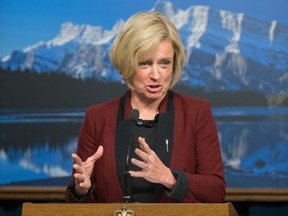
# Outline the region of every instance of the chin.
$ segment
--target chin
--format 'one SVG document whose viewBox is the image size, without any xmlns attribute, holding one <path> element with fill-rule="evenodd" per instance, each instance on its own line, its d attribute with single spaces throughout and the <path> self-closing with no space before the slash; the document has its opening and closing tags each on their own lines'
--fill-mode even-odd
<svg viewBox="0 0 288 216">
<path fill-rule="evenodd" d="M 154 100 L 164 97 L 164 95 L 168 92 L 166 91 L 162 91 L 160 92 L 156 92 L 154 93 L 150 92 L 146 94 L 146 97 L 150 99 L 154 99 Z"/>
</svg>

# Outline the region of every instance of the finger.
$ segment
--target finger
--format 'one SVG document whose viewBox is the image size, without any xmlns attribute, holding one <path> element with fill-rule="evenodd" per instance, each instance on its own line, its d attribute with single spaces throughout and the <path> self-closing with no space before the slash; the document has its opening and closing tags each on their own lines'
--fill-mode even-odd
<svg viewBox="0 0 288 216">
<path fill-rule="evenodd" d="M 141 148 L 144 152 L 149 153 L 152 151 L 147 143 L 146 144 L 145 138 L 139 137 L 138 140 L 139 143 Z"/>
<path fill-rule="evenodd" d="M 78 164 L 73 164 L 73 167 L 75 171 L 75 173 L 79 173 L 83 174 L 83 170 L 81 166 Z"/>
<path fill-rule="evenodd" d="M 99 146 L 96 152 L 91 156 L 87 158 L 86 162 L 95 161 L 99 159 L 103 154 L 104 150 L 103 146 Z"/>
<path fill-rule="evenodd" d="M 149 155 L 140 149 L 136 148 L 135 151 L 136 155 L 138 155 L 143 161 L 148 162 L 150 159 Z"/>
<path fill-rule="evenodd" d="M 75 182 L 78 186 L 79 187 L 83 189 L 89 189 L 91 186 L 91 182 L 89 181 L 79 181 L 75 179 Z"/>
<path fill-rule="evenodd" d="M 133 165 L 140 167 L 138 168 L 144 169 L 148 167 L 148 164 L 142 161 L 138 160 L 134 158 L 131 159 L 132 164 L 135 164 Z"/>
<path fill-rule="evenodd" d="M 78 184 L 81 188 L 86 189 L 88 189 L 92 186 L 88 183 L 86 182 L 88 181 L 83 181 L 85 182 L 81 182 Z"/>
<path fill-rule="evenodd" d="M 80 182 L 84 182 L 85 180 L 85 176 L 84 175 L 79 173 L 75 173 L 74 176 L 75 180 L 79 182 L 80 184 Z"/>
<path fill-rule="evenodd" d="M 139 171 L 129 171 L 129 174 L 133 177 L 143 177 L 143 172 Z"/>
<path fill-rule="evenodd" d="M 73 153 L 72 156 L 73 160 L 74 158 L 74 163 L 76 163 L 80 165 L 83 163 L 80 157 L 75 153 Z"/>
</svg>

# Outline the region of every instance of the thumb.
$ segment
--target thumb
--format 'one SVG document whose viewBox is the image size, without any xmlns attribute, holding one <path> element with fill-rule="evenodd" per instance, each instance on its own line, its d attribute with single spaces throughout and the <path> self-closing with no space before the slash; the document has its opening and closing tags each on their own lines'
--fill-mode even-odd
<svg viewBox="0 0 288 216">
<path fill-rule="evenodd" d="M 91 156 L 87 158 L 86 162 L 95 161 L 99 159 L 103 154 L 104 150 L 103 146 L 99 146 L 96 152 Z"/>
</svg>

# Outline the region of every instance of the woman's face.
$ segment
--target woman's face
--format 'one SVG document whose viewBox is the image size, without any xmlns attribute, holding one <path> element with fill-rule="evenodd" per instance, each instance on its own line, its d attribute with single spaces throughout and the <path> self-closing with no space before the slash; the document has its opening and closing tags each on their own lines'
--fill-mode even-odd
<svg viewBox="0 0 288 216">
<path fill-rule="evenodd" d="M 173 67 L 174 51 L 171 41 L 167 39 L 160 42 L 155 51 L 154 55 L 138 63 L 138 68 L 136 71 L 132 81 L 133 88 L 133 92 L 138 99 L 147 101 L 154 101 L 159 99 L 162 100 L 165 96 L 165 95 L 168 90 L 170 85 Z"/>
</svg>

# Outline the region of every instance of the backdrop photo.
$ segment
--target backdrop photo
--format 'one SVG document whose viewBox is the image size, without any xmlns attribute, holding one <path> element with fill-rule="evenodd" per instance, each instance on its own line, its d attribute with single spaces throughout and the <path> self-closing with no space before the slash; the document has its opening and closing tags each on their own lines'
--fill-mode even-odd
<svg viewBox="0 0 288 216">
<path fill-rule="evenodd" d="M 121 95 L 128 89 L 109 60 L 110 47 L 126 19 L 138 11 L 160 11 L 170 17 L 178 29 L 185 47 L 186 60 L 180 81 L 174 90 L 191 96 L 205 98 L 211 103 L 220 141 L 227 187 L 234 188 L 288 188 L 288 15 L 287 10 L 288 2 L 284 0 L 248 0 L 238 1 L 210 0 L 194 1 L 174 0 L 167 1 L 159 0 L 127 0 L 121 1 L 111 0 L 101 1 L 87 0 L 39 1 L 1 0 L 0 5 L 0 172 L 5 174 L 0 177 L 0 185 L 49 184 L 65 184 L 72 171 L 72 162 L 71 154 L 76 151 L 78 135 L 84 115 L 84 110 L 92 105 Z"/>
</svg>

